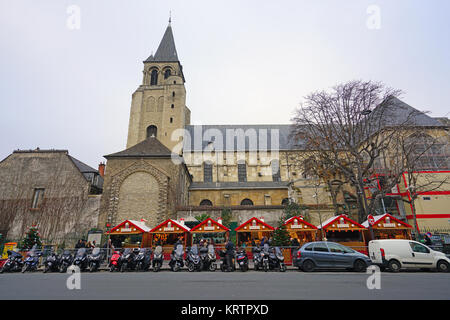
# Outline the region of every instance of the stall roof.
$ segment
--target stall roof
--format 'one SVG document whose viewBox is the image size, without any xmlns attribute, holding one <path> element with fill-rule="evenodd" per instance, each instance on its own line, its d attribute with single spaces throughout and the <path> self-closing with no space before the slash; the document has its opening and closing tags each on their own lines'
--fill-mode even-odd
<svg viewBox="0 0 450 320">
<path fill-rule="evenodd" d="M 267 224 L 261 220 L 255 217 L 253 217 L 236 228 L 235 231 L 238 231 L 246 225 L 251 223 L 255 220 L 257 224 L 261 224 L 266 227 L 271 231 L 275 230 L 274 227 L 271 226 Z M 254 230 L 257 231 L 262 231 L 260 230 Z"/>
<path fill-rule="evenodd" d="M 374 225 L 376 225 L 381 222 L 384 221 L 386 217 L 389 217 L 391 220 L 396 222 L 407 228 L 412 228 L 412 226 L 396 218 L 388 213 L 386 213 L 386 214 L 374 216 Z M 367 228 L 369 227 L 369 224 L 367 219 L 366 221 L 362 223 L 363 226 Z"/>
<path fill-rule="evenodd" d="M 364 226 L 349 218 L 345 215 L 341 215 L 337 216 L 334 216 L 330 218 L 323 222 L 322 223 L 322 224 L 317 226 L 318 229 L 321 229 L 322 227 L 325 229 L 331 225 L 333 223 L 341 218 L 350 223 L 355 225 L 355 226 L 359 228 L 366 229 Z"/>
<path fill-rule="evenodd" d="M 150 230 L 151 229 L 147 226 L 146 226 L 144 222 L 133 220 L 126 220 L 124 221 L 110 230 L 108 233 L 110 233 L 116 230 L 124 225 L 128 222 L 129 223 L 138 229 L 142 232 L 149 232 Z"/>
<path fill-rule="evenodd" d="M 167 220 L 163 222 L 149 231 L 151 233 L 158 233 L 158 229 L 169 222 L 171 222 L 177 226 L 181 228 L 186 232 L 189 232 L 190 230 L 190 228 L 183 224 L 175 220 L 171 219 L 167 219 Z"/>
<path fill-rule="evenodd" d="M 310 223 L 309 223 L 303 219 L 304 218 L 297 216 L 293 216 L 295 217 L 292 217 L 285 221 L 286 222 L 282 225 L 286 225 L 290 223 L 295 219 L 299 220 L 299 222 L 304 224 L 312 228 L 313 229 L 318 229 L 318 228 Z"/>
<path fill-rule="evenodd" d="M 198 228 L 199 228 L 204 225 L 208 223 L 208 221 L 211 221 L 212 224 L 217 226 L 221 228 L 224 231 L 230 231 L 230 229 L 220 223 L 216 221 L 211 218 L 207 218 L 202 222 L 194 227 L 189 231 L 194 232 L 196 232 Z"/>
</svg>

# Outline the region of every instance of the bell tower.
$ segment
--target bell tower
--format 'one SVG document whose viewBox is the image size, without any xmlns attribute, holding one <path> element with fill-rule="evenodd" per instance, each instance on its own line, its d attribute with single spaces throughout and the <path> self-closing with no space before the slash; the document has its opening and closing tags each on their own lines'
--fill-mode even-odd
<svg viewBox="0 0 450 320">
<path fill-rule="evenodd" d="M 155 54 L 152 54 L 144 61 L 143 80 L 141 84 L 132 96 L 127 144 L 127 149 L 153 136 L 171 150 L 179 141 L 172 141 L 172 133 L 177 129 L 181 129 L 190 123 L 190 110 L 185 106 L 186 100 L 185 79 L 183 73 L 182 66 L 178 58 L 176 49 L 170 19 L 169 24 Z"/>
</svg>

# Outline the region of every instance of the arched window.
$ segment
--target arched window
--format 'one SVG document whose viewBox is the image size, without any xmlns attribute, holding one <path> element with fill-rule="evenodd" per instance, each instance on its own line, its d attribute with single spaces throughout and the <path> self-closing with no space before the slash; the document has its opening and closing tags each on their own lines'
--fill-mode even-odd
<svg viewBox="0 0 450 320">
<path fill-rule="evenodd" d="M 212 171 L 213 167 L 212 166 L 212 162 L 207 161 L 209 162 L 204 162 L 204 182 L 212 182 Z"/>
<path fill-rule="evenodd" d="M 213 206 L 212 202 L 208 199 L 204 199 L 200 202 L 200 206 Z"/>
<path fill-rule="evenodd" d="M 281 181 L 280 169 L 279 160 L 275 159 L 271 161 L 272 177 L 272 178 L 274 182 L 278 182 Z"/>
<path fill-rule="evenodd" d="M 241 182 L 246 182 L 247 180 L 246 163 L 245 161 L 238 161 L 238 181 Z"/>
<path fill-rule="evenodd" d="M 281 205 L 286 206 L 288 205 L 290 201 L 289 202 L 289 198 L 284 198 L 281 203 Z"/>
<path fill-rule="evenodd" d="M 168 67 L 164 72 L 164 79 L 166 79 L 171 76 L 171 71 Z"/>
<path fill-rule="evenodd" d="M 241 205 L 247 205 L 252 206 L 254 205 L 252 200 L 251 200 L 247 198 L 245 200 L 244 198 L 241 202 Z"/>
<path fill-rule="evenodd" d="M 151 85 L 157 85 L 158 71 L 155 69 L 154 68 L 151 72 L 150 86 Z"/>
<path fill-rule="evenodd" d="M 156 138 L 157 136 L 157 127 L 153 125 L 151 125 L 147 127 L 147 138 L 153 137 L 152 136 Z"/>
</svg>

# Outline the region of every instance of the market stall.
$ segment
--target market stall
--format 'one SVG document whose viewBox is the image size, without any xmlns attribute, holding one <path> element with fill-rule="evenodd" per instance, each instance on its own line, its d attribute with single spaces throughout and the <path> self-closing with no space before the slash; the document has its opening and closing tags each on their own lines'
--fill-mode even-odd
<svg viewBox="0 0 450 320">
<path fill-rule="evenodd" d="M 183 218 L 178 221 L 172 219 L 168 219 L 154 228 L 149 231 L 150 235 L 151 242 L 151 246 L 156 247 L 154 246 L 161 245 L 164 251 L 166 260 L 168 256 L 172 251 L 176 242 L 180 239 L 185 249 L 187 245 L 191 243 L 190 236 L 190 228 L 185 225 Z"/>
<path fill-rule="evenodd" d="M 300 245 L 300 246 L 305 243 L 315 241 L 318 229 L 317 227 L 303 220 L 303 217 L 295 216 L 285 221 L 284 225 L 291 238 L 297 239 Z"/>
<path fill-rule="evenodd" d="M 387 213 L 386 214 L 375 216 L 373 216 L 373 223 L 372 227 L 374 239 L 412 239 L 411 234 L 412 226 L 402 221 Z M 369 230 L 365 230 L 365 235 L 366 241 L 373 240 Z M 369 228 L 369 221 L 366 220 L 362 225 L 367 228 Z"/>
<path fill-rule="evenodd" d="M 126 220 L 114 227 L 108 232 L 106 234 L 110 237 L 112 245 L 116 248 L 139 247 L 146 247 L 150 246 L 150 237 L 149 233 L 150 229 L 143 220 L 139 221 L 133 220 Z"/>
<path fill-rule="evenodd" d="M 220 218 L 216 221 L 210 218 L 208 218 L 190 230 L 191 234 L 191 245 L 196 244 L 202 239 L 209 239 L 217 247 L 224 247 L 227 235 L 229 236 L 230 229 L 222 225 L 222 221 Z"/>
<path fill-rule="evenodd" d="M 270 236 L 271 238 L 274 228 L 263 221 L 263 218 L 259 219 L 255 217 L 253 217 L 239 226 L 235 229 L 236 233 L 236 237 L 237 245 L 241 246 L 245 244 L 246 247 L 251 247 L 253 241 L 259 243 L 265 236 L 268 240 Z"/>
<path fill-rule="evenodd" d="M 338 215 L 330 218 L 322 223 L 321 225 L 317 226 L 319 230 L 318 235 L 321 236 L 320 229 L 324 230 L 323 231 L 323 236 L 327 239 L 322 239 L 329 241 L 336 242 L 362 252 L 366 251 L 366 247 L 364 232 L 366 229 L 364 226 L 349 218 L 345 215 Z"/>
</svg>

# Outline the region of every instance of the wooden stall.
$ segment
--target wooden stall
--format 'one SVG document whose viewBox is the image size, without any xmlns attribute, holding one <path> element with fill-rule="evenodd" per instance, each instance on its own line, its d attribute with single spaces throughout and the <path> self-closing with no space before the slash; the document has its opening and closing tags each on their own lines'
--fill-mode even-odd
<svg viewBox="0 0 450 320">
<path fill-rule="evenodd" d="M 202 239 L 208 239 L 212 240 L 214 245 L 217 247 L 223 247 L 225 244 L 227 234 L 229 236 L 230 229 L 222 225 L 222 220 L 218 218 L 218 221 L 213 220 L 212 218 L 208 218 L 190 230 L 191 234 L 191 245 L 198 242 Z"/>
<path fill-rule="evenodd" d="M 366 251 L 365 247 L 366 245 L 364 232 L 366 229 L 364 226 L 349 218 L 345 215 L 338 215 L 330 218 L 318 226 L 318 229 L 323 229 L 323 234 L 326 239 L 325 240 L 336 242 L 362 252 Z M 320 230 L 319 230 L 317 235 L 320 235 Z"/>
<path fill-rule="evenodd" d="M 378 239 L 412 239 L 411 233 L 412 229 L 412 226 L 396 218 L 388 213 L 382 215 L 374 216 L 374 222 L 372 227 L 374 239 L 372 239 L 369 229 L 365 231 L 365 238 L 367 242 L 371 240 Z M 369 222 L 366 220 L 362 225 L 367 228 L 369 228 Z"/>
<path fill-rule="evenodd" d="M 190 228 L 185 225 L 183 220 L 177 221 L 172 219 L 168 219 L 154 228 L 149 231 L 151 235 L 151 245 L 154 246 L 161 245 L 165 254 L 167 255 L 171 253 L 173 249 L 175 243 L 180 239 L 184 247 L 191 243 L 190 234 Z"/>
<path fill-rule="evenodd" d="M 295 216 L 285 221 L 284 225 L 291 238 L 296 238 L 301 246 L 305 243 L 315 241 L 318 229 L 317 227 L 303 220 L 303 217 Z"/>
<path fill-rule="evenodd" d="M 150 247 L 150 233 L 149 235 L 150 228 L 146 226 L 144 221 L 126 220 L 114 227 L 108 232 L 106 234 L 110 237 L 112 244 L 115 248 L 140 247 Z"/>
<path fill-rule="evenodd" d="M 241 246 L 245 243 L 246 247 L 250 247 L 253 241 L 258 242 L 264 237 L 268 238 L 272 236 L 274 229 L 273 227 L 267 224 L 261 219 L 253 217 L 239 226 L 235 229 L 236 233 L 237 246 Z"/>
</svg>

